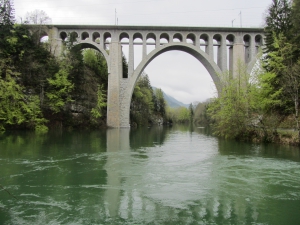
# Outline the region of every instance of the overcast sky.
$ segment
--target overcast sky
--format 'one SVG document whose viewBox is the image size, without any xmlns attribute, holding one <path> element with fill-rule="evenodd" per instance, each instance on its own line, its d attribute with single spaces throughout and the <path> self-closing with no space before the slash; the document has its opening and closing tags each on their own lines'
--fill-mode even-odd
<svg viewBox="0 0 300 225">
<path fill-rule="evenodd" d="M 30 12 L 36 9 L 43 10 L 47 13 L 52 20 L 52 24 L 82 24 L 105 25 L 115 25 L 117 16 L 117 23 L 120 25 L 147 25 L 170 26 L 190 26 L 255 27 L 262 27 L 264 23 L 264 15 L 268 7 L 273 1 L 269 0 L 179 0 L 13 0 L 14 4 L 16 20 L 19 22 L 25 18 L 26 12 Z M 149 76 L 152 85 L 163 89 L 166 93 L 187 104 L 196 101 L 203 101 L 215 95 L 215 89 L 211 77 L 199 61 L 187 53 L 174 51 L 164 53 L 156 58 L 146 67 L 145 71 Z"/>
</svg>

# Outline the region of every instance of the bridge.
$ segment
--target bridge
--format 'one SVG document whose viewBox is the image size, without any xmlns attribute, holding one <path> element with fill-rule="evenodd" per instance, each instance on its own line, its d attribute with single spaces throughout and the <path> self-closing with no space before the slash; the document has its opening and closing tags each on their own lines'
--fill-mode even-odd
<svg viewBox="0 0 300 225">
<path fill-rule="evenodd" d="M 148 64 L 159 55 L 165 52 L 173 50 L 179 50 L 192 55 L 202 63 L 209 73 L 216 85 L 219 81 L 218 74 L 229 70 L 236 77 L 238 64 L 242 63 L 247 67 L 248 73 L 254 67 L 259 49 L 263 44 L 264 33 L 262 28 L 232 28 L 210 27 L 171 27 L 149 26 L 120 26 L 76 25 L 53 25 L 48 35 L 52 42 L 51 44 L 57 56 L 62 52 L 62 41 L 66 39 L 70 33 L 75 32 L 77 36 L 76 44 L 83 48 L 92 48 L 101 52 L 106 60 L 108 68 L 107 112 L 107 126 L 116 128 L 125 127 L 130 127 L 130 104 L 133 91 L 138 78 Z M 123 77 L 122 56 L 122 47 L 125 43 L 129 46 L 128 69 L 128 76 Z M 134 65 L 134 44 L 142 45 L 142 60 L 138 65 Z M 151 45 L 155 47 L 151 52 L 147 53 L 147 47 Z M 135 42 L 138 38 L 141 42 Z"/>
</svg>

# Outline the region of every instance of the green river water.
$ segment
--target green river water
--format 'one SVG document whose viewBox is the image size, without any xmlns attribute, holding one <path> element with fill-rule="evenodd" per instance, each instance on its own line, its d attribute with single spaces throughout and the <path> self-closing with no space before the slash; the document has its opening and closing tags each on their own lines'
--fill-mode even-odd
<svg viewBox="0 0 300 225">
<path fill-rule="evenodd" d="M 300 224 L 300 152 L 298 148 L 269 145 L 260 145 L 224 140 L 209 135 L 205 128 L 174 126 L 172 127 L 156 127 L 133 130 L 127 129 L 111 129 L 100 131 L 49 132 L 45 135 L 37 135 L 31 132 L 21 132 L 7 133 L 0 138 L 0 224 L 109 224 L 268 224 L 273 225 L 282 224 L 293 225 Z"/>
</svg>

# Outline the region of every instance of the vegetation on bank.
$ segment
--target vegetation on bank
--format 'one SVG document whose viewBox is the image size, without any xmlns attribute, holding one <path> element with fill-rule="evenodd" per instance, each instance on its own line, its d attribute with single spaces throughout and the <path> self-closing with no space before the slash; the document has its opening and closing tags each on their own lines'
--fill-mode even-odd
<svg viewBox="0 0 300 225">
<path fill-rule="evenodd" d="M 289 1 L 287 0 L 273 0 L 268 10 L 266 18 L 265 35 L 265 47 L 262 51 L 262 55 L 256 69 L 251 75 L 246 73 L 246 69 L 241 63 L 238 67 L 235 77 L 228 73 L 220 74 L 220 89 L 222 90 L 218 98 L 212 99 L 208 104 L 202 105 L 201 118 L 196 122 L 204 122 L 212 124 L 215 134 L 227 138 L 232 138 L 242 140 L 249 140 L 263 142 L 288 142 L 291 144 L 299 144 L 300 131 L 299 122 L 300 65 L 300 35 L 299 31 L 300 21 L 300 0 Z M 279 128 L 289 128 L 289 130 L 283 130 Z"/>
<path fill-rule="evenodd" d="M 41 42 L 40 37 L 46 26 L 42 23 L 48 19 L 46 15 L 43 11 L 34 11 L 42 18 L 38 21 L 30 20 L 38 17 L 29 13 L 28 18 L 24 23 L 33 23 L 42 22 L 33 29 L 29 31 L 27 27 L 22 24 L 15 24 L 14 20 L 13 9 L 9 0 L 3 0 L 0 6 L 0 124 L 0 130 L 11 129 L 34 129 L 40 132 L 45 132 L 50 127 L 64 127 L 68 128 L 85 127 L 97 127 L 105 125 L 106 105 L 107 75 L 107 67 L 105 59 L 100 53 L 90 49 L 83 50 L 76 48 L 73 44 L 76 37 L 70 33 L 64 45 L 64 50 L 61 56 L 57 58 L 53 56 L 53 50 L 49 44 Z"/>
</svg>

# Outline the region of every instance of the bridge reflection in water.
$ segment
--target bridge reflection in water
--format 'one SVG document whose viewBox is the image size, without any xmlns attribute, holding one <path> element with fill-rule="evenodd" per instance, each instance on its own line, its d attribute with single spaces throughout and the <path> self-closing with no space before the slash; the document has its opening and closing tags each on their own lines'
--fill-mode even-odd
<svg viewBox="0 0 300 225">
<path fill-rule="evenodd" d="M 175 135 L 171 132 L 157 127 L 152 132 L 160 135 L 152 136 L 150 129 L 148 137 L 155 138 L 150 141 L 143 137 L 142 143 L 134 149 L 130 145 L 130 129 L 108 129 L 107 134 L 107 161 L 104 167 L 107 172 L 107 182 L 103 206 L 106 219 L 111 219 L 115 222 L 140 223 L 145 224 L 149 223 L 160 224 L 205 224 L 209 223 L 218 224 L 249 224 L 261 221 L 268 221 L 268 209 L 261 210 L 261 204 L 265 205 L 269 201 L 261 198 L 266 190 L 264 185 L 259 182 L 260 177 L 256 180 L 253 174 L 259 171 L 244 171 L 243 164 L 246 162 L 233 162 L 236 160 L 226 156 L 224 162 L 220 163 L 220 156 L 216 155 L 220 150 L 216 144 L 217 139 L 206 135 L 204 131 L 197 131 L 201 134 L 186 131 L 186 134 Z M 172 148 L 164 146 L 164 142 L 158 143 L 158 139 L 167 140 L 168 144 L 173 141 Z M 193 145 L 191 138 L 197 140 Z M 198 146 L 198 153 L 193 148 Z M 146 147 L 151 142 L 152 146 Z"/>
</svg>

